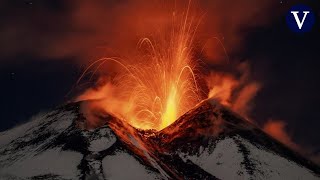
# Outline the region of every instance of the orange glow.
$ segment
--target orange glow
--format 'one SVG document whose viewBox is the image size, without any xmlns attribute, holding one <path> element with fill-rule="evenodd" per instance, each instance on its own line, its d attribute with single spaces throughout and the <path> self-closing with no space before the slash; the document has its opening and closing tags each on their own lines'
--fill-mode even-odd
<svg viewBox="0 0 320 180">
<path fill-rule="evenodd" d="M 196 28 L 188 16 L 189 10 L 189 6 L 187 11 L 180 14 L 173 14 L 172 19 L 173 23 L 169 29 L 167 28 L 157 36 L 152 36 L 152 38 L 143 38 L 138 42 L 136 54 L 126 58 L 113 57 L 100 59 L 92 63 L 84 72 L 79 81 L 91 72 L 95 73 L 101 66 L 112 66 L 118 68 L 117 74 L 111 83 L 106 83 L 98 88 L 86 90 L 77 100 L 95 99 L 98 95 L 99 102 L 104 109 L 108 112 L 127 122 L 136 128 L 161 130 L 174 122 L 177 118 L 196 105 L 201 99 L 196 80 L 197 78 L 194 72 L 196 64 L 192 54 L 192 48 L 193 38 Z M 104 94 L 103 98 L 100 94 Z M 176 20 L 181 19 L 181 21 Z"/>
<path fill-rule="evenodd" d="M 177 119 L 177 99 L 176 97 L 177 91 L 175 86 L 172 86 L 169 96 L 167 99 L 166 106 L 165 110 L 161 118 L 162 121 L 161 122 L 160 129 L 162 129 L 166 127 L 172 123 Z"/>
<path fill-rule="evenodd" d="M 176 10 L 168 13 L 160 11 L 158 15 L 160 23 L 156 30 L 147 37 L 141 38 L 138 42 L 135 50 L 129 49 L 129 55 L 124 49 L 123 56 L 102 58 L 97 60 L 90 64 L 79 79 L 78 83 L 85 77 L 98 73 L 103 82 L 98 87 L 90 88 L 75 100 L 87 100 L 94 99 L 98 101 L 95 104 L 106 111 L 136 128 L 161 130 L 173 123 L 178 118 L 193 107 L 202 100 L 206 98 L 214 98 L 219 100 L 222 104 L 227 106 L 242 115 L 246 117 L 250 109 L 248 105 L 259 89 L 259 84 L 249 82 L 248 77 L 248 66 L 246 63 L 238 64 L 231 64 L 227 57 L 215 64 L 230 66 L 235 65 L 240 73 L 240 78 L 229 72 L 213 72 L 211 68 L 208 77 L 198 71 L 199 64 L 195 56 L 200 51 L 201 47 L 195 47 L 196 32 L 201 20 L 190 9 L 190 0 L 188 6 L 184 11 Z M 147 24 L 129 21 L 142 31 L 151 29 Z M 198 89 L 204 85 L 198 87 L 197 82 L 199 77 L 205 77 L 206 83 L 208 89 Z M 202 48 L 208 57 L 216 52 L 206 48 Z M 210 38 L 217 40 L 222 47 L 225 56 L 228 56 L 222 42 L 217 38 Z M 111 69 L 116 75 L 111 77 L 108 73 Z M 209 90 L 207 97 L 202 94 L 207 90 Z M 208 43 L 203 43 L 204 47 L 208 46 Z"/>
<path fill-rule="evenodd" d="M 270 120 L 266 122 L 263 127 L 263 130 L 274 138 L 292 148 L 296 150 L 299 150 L 299 148 L 297 144 L 295 144 L 291 138 L 291 136 L 287 133 L 286 128 L 286 124 L 284 121 L 278 120 Z"/>
<path fill-rule="evenodd" d="M 252 107 L 252 102 L 254 98 L 257 94 L 261 87 L 261 84 L 258 82 L 250 80 L 250 68 L 248 63 L 244 62 L 239 64 L 234 65 L 236 73 L 218 72 L 212 72 L 206 77 L 207 86 L 209 90 L 208 98 L 212 98 L 218 100 L 222 104 L 230 108 L 251 122 L 249 115 L 251 111 Z M 239 74 L 237 76 L 233 74 Z"/>
<path fill-rule="evenodd" d="M 211 73 L 207 78 L 207 82 L 209 90 L 210 89 L 208 97 L 211 98 L 213 98 L 219 100 L 222 104 L 227 106 L 231 106 L 231 98 L 233 91 L 239 83 L 239 82 L 229 75 L 216 73 Z"/>
</svg>

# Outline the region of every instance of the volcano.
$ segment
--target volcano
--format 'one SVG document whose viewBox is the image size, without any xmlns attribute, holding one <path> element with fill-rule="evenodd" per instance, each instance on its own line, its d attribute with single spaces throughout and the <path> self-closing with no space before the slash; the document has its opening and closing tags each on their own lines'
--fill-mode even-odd
<svg viewBox="0 0 320 180">
<path fill-rule="evenodd" d="M 0 134 L 0 179 L 108 179 L 320 179 L 320 168 L 265 133 L 259 128 L 214 100 L 210 99 L 202 102 L 182 116 L 172 124 L 160 131 L 137 129 L 116 118 L 110 114 L 102 113 L 96 115 L 102 123 L 92 129 L 85 128 L 87 119 L 80 111 L 81 106 L 84 102 L 71 103 L 57 108 L 51 112 L 34 117 L 31 121 Z"/>
</svg>

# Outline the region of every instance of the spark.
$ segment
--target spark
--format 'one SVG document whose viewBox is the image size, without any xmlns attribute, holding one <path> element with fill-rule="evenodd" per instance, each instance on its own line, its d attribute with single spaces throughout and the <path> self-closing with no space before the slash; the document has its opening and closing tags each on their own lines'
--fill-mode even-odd
<svg viewBox="0 0 320 180">
<path fill-rule="evenodd" d="M 104 66 L 114 63 L 123 69 L 123 71 L 118 71 L 113 84 L 116 90 L 116 94 L 111 95 L 114 97 L 106 97 L 105 99 L 114 99 L 121 104 L 121 107 L 113 108 L 106 105 L 106 111 L 110 112 L 137 128 L 144 129 L 151 129 L 160 130 L 172 124 L 177 118 L 197 104 L 202 99 L 200 91 L 197 84 L 197 76 L 195 72 L 196 62 L 191 54 L 194 35 L 199 23 L 193 27 L 194 16 L 190 18 L 190 0 L 187 9 L 183 16 L 181 23 L 173 23 L 169 38 L 165 32 L 163 32 L 164 36 L 152 37 L 153 40 L 147 37 L 142 38 L 138 41 L 137 46 L 143 53 L 138 52 L 136 56 L 129 57 L 128 59 L 122 59 L 118 57 L 101 58 L 90 64 L 84 71 L 76 83 L 79 83 L 87 75 L 91 73 L 91 77 L 99 71 Z M 174 13 L 172 18 L 177 19 L 177 14 Z"/>
</svg>

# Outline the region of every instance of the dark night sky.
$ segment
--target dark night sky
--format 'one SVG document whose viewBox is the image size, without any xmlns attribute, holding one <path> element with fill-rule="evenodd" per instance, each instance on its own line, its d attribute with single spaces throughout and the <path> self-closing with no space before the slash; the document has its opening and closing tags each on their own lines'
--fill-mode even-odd
<svg viewBox="0 0 320 180">
<path fill-rule="evenodd" d="M 288 124 L 288 128 L 296 140 L 301 143 L 311 144 L 315 144 L 320 148 L 320 135 L 318 132 L 320 116 L 318 111 L 320 99 L 319 88 L 320 79 L 319 62 L 319 52 L 320 32 L 319 21 L 311 33 L 300 35 L 290 32 L 285 24 L 282 19 L 272 27 L 257 30 L 251 35 L 249 44 L 248 56 L 255 60 L 254 65 L 257 72 L 267 76 L 263 78 L 264 87 L 258 95 L 256 99 L 256 111 L 254 111 L 256 119 L 265 120 L 260 117 L 271 117 L 285 120 Z"/>
<path fill-rule="evenodd" d="M 263 87 L 255 99 L 255 107 L 251 116 L 261 125 L 270 118 L 284 120 L 288 125 L 287 130 L 293 137 L 294 141 L 300 144 L 312 147 L 320 152 L 320 135 L 319 131 L 320 123 L 319 105 L 320 99 L 320 57 L 319 53 L 320 31 L 320 12 L 318 0 L 309 1 L 297 1 L 311 6 L 317 15 L 316 24 L 311 32 L 303 34 L 297 34 L 290 31 L 285 22 L 285 13 L 279 16 L 266 26 L 246 29 L 248 32 L 244 39 L 243 49 L 239 56 L 249 60 L 252 66 L 253 75 L 263 82 Z M 67 57 L 47 57 L 36 55 L 25 47 L 26 51 L 16 53 L 0 54 L 0 79 L 1 85 L 0 92 L 1 96 L 0 107 L 0 132 L 27 120 L 33 115 L 61 104 L 68 100 L 66 96 L 79 76 L 80 70 L 79 66 L 74 63 L 77 59 L 71 55 Z M 59 3 L 32 1 L 13 0 L 9 3 L 4 1 L 0 3 L 0 24 L 11 22 L 16 20 L 18 16 L 23 16 L 23 13 L 19 14 L 20 10 L 24 12 L 33 13 L 32 6 L 58 11 L 65 11 L 64 7 Z M 280 7 L 287 10 L 293 3 L 287 1 L 279 2 Z M 0 48 L 5 49 L 7 45 L 3 39 L 5 35 L 0 35 Z M 33 19 L 18 17 L 26 24 Z M 22 37 L 21 44 L 29 46 Z M 0 34 L 6 33 L 0 26 Z M 24 36 L 28 37 L 30 32 L 26 31 Z M 42 27 L 43 31 L 53 31 Z M 39 38 L 46 33 L 40 34 Z"/>
</svg>

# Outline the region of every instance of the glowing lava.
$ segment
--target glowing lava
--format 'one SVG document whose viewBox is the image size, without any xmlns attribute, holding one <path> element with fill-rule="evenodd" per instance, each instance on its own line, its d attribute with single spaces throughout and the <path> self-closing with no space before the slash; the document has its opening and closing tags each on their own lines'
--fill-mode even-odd
<svg viewBox="0 0 320 180">
<path fill-rule="evenodd" d="M 166 107 L 164 113 L 161 118 L 162 118 L 162 123 L 161 121 L 160 129 L 162 129 L 166 127 L 172 123 L 177 119 L 177 99 L 176 97 L 177 91 L 174 85 L 171 89 L 169 96 L 166 103 Z"/>
<path fill-rule="evenodd" d="M 188 10 L 180 15 L 174 14 L 172 17 L 172 23 L 171 27 L 166 27 L 157 35 L 150 38 L 142 38 L 138 44 L 138 49 L 135 55 L 128 58 L 102 58 L 92 63 L 85 71 L 79 80 L 84 76 L 91 72 L 96 73 L 103 65 L 113 66 L 118 68 L 117 75 L 109 82 L 97 89 L 85 92 L 79 100 L 89 99 L 97 96 L 94 94 L 101 94 L 100 90 L 105 92 L 105 96 L 98 98 L 100 104 L 106 111 L 127 122 L 133 126 L 140 129 L 151 129 L 160 130 L 172 124 L 177 118 L 196 105 L 201 99 L 197 83 L 197 77 L 194 72 L 197 66 L 196 62 L 193 58 L 192 49 L 193 40 L 196 29 L 193 22 L 194 18 L 188 19 L 189 6 Z M 182 19 L 182 21 L 177 21 L 177 19 Z"/>
<path fill-rule="evenodd" d="M 172 18 L 172 22 L 164 25 L 165 27 L 159 28 L 154 31 L 150 37 L 143 38 L 138 42 L 137 47 L 128 54 L 124 53 L 122 58 L 118 57 L 101 58 L 90 64 L 79 79 L 78 83 L 86 76 L 98 73 L 99 78 L 101 82 L 95 87 L 89 89 L 79 96 L 76 100 L 97 100 L 94 108 L 98 107 L 136 128 L 161 130 L 173 123 L 178 118 L 192 108 L 202 100 L 208 97 L 217 99 L 223 104 L 230 107 L 240 114 L 246 117 L 250 109 L 250 102 L 260 87 L 259 83 L 249 81 L 249 66 L 244 63 L 240 64 L 238 68 L 241 76 L 237 77 L 231 73 L 220 73 L 217 71 L 206 75 L 198 71 L 198 62 L 195 57 L 196 49 L 194 45 L 195 34 L 200 21 L 196 16 L 190 16 L 191 12 L 189 12 L 190 0 L 187 10 L 182 12 L 177 11 L 171 12 L 169 19 Z M 208 96 L 203 94 L 204 91 L 199 90 L 197 83 L 198 77 L 206 79 L 209 92 Z M 115 70 L 115 76 L 108 74 L 109 69 Z M 90 123 L 94 125 L 98 123 L 94 121 Z M 108 66 L 108 70 L 102 68 Z"/>
</svg>

